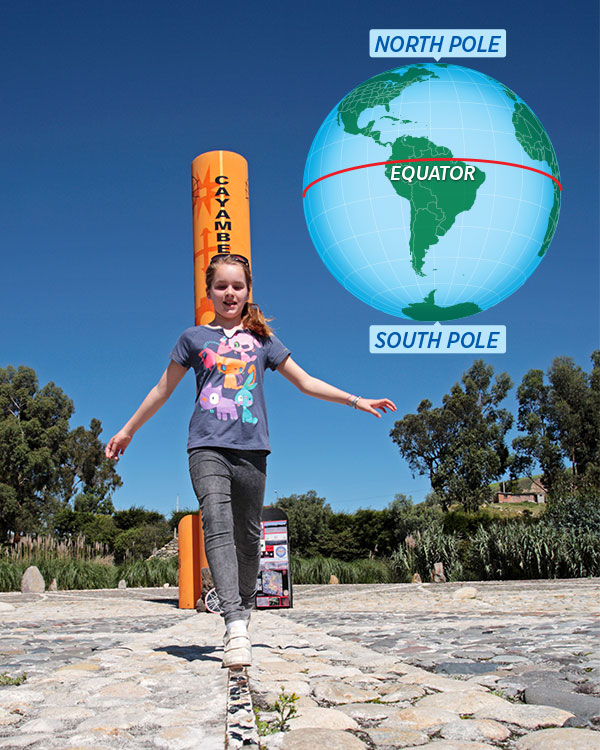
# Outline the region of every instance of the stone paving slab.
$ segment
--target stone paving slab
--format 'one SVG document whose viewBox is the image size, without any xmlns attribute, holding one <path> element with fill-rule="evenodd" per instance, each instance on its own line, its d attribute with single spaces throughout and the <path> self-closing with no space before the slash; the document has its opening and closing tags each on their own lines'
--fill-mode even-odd
<svg viewBox="0 0 600 750">
<path fill-rule="evenodd" d="M 559 748 L 582 750 L 600 745 L 600 592 L 597 578 L 563 581 L 365 586 L 296 586 L 294 610 L 253 613 L 251 629 L 255 664 L 247 671 L 254 702 L 265 722 L 275 717 L 268 709 L 281 691 L 298 693 L 298 715 L 289 722 L 289 730 L 261 737 L 261 746 L 270 750 L 300 750 L 321 745 L 336 750 L 423 747 L 450 750 Z M 36 750 L 195 748 L 214 750 L 225 747 L 227 672 L 220 667 L 223 629 L 221 617 L 178 610 L 176 588 L 47 593 L 42 595 L 0 594 L 0 672 L 29 675 L 23 685 L 0 688 L 0 749 L 30 747 Z"/>
</svg>

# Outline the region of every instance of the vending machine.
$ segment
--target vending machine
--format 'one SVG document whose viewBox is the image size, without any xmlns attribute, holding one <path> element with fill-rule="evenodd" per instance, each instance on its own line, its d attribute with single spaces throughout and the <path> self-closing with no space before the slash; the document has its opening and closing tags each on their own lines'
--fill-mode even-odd
<svg viewBox="0 0 600 750">
<path fill-rule="evenodd" d="M 262 513 L 261 548 L 261 558 L 257 584 L 256 609 L 292 608 L 293 604 L 293 594 L 288 526 L 288 519 L 286 514 L 279 508 L 272 506 L 265 506 Z"/>
</svg>

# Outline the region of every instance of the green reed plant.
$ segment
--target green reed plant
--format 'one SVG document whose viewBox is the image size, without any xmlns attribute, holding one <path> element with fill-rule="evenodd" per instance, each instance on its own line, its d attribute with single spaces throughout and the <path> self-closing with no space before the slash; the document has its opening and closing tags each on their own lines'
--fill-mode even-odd
<svg viewBox="0 0 600 750">
<path fill-rule="evenodd" d="M 112 555 L 108 555 L 108 547 L 102 543 L 86 544 L 83 536 L 61 541 L 49 536 L 23 536 L 17 543 L 3 546 L 0 550 L 0 591 L 19 591 L 22 575 L 31 564 L 37 566 L 48 587 L 53 578 L 57 580 L 57 588 L 64 590 L 114 588 L 123 577 L 131 587 L 148 587 L 161 586 L 165 583 L 178 584 L 178 558 L 128 561 L 115 567 Z"/>
<path fill-rule="evenodd" d="M 137 560 L 125 562 L 118 566 L 117 571 L 117 580 L 124 579 L 129 587 L 159 587 L 166 583 L 174 586 L 178 586 L 178 557 L 172 558 L 153 558 L 149 560 Z"/>
<path fill-rule="evenodd" d="M 464 580 L 464 566 L 463 559 L 465 547 L 464 540 L 457 534 L 445 534 L 441 524 L 435 524 L 428 528 L 406 537 L 404 544 L 399 546 L 392 556 L 391 561 L 397 581 L 409 582 L 416 572 L 425 581 L 429 581 L 435 563 L 443 563 L 446 576 L 451 580 Z"/>
<path fill-rule="evenodd" d="M 93 544 L 86 543 L 85 537 L 81 535 L 71 539 L 61 540 L 49 535 L 23 535 L 15 543 L 0 545 L 0 558 L 11 561 L 25 561 L 33 559 L 39 560 L 61 558 L 80 560 L 91 560 L 109 555 L 108 545 L 97 542 Z"/>
<path fill-rule="evenodd" d="M 348 562 L 332 558 L 317 556 L 310 558 L 303 558 L 292 556 L 292 573 L 293 581 L 297 584 L 325 584 L 329 583 L 331 576 L 335 576 L 341 584 L 376 583 L 389 583 L 396 581 L 393 567 L 388 560 L 377 558 L 366 558 Z"/>
<path fill-rule="evenodd" d="M 523 524 L 516 522 L 486 528 L 480 527 L 473 538 L 470 549 L 470 565 L 480 578 L 499 580 L 533 578 L 562 578 L 596 576 L 600 575 L 600 535 L 591 531 L 569 528 L 561 528 L 549 523 Z"/>
</svg>

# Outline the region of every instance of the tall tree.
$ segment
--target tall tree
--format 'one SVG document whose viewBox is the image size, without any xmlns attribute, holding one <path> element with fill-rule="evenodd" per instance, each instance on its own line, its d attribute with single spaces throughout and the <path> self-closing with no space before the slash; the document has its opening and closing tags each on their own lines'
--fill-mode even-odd
<svg viewBox="0 0 600 750">
<path fill-rule="evenodd" d="M 493 368 L 477 359 L 471 367 L 443 398 L 441 407 L 433 408 L 430 400 L 423 400 L 419 405 L 416 414 L 408 414 L 396 423 L 390 434 L 413 473 L 428 476 L 433 489 L 445 510 L 452 504 L 459 503 L 467 510 L 473 510 L 491 497 L 490 483 L 501 476 L 509 464 L 510 454 L 505 442 L 505 437 L 513 422 L 512 414 L 499 406 L 513 385 L 507 373 L 502 373 L 493 378 Z"/>
<path fill-rule="evenodd" d="M 519 404 L 518 427 L 522 433 L 512 442 L 516 455 L 513 473 L 532 473 L 538 467 L 542 470 L 543 481 L 549 490 L 555 487 L 562 479 L 568 467 L 573 485 L 584 479 L 598 485 L 600 481 L 600 351 L 592 354 L 593 371 L 588 374 L 568 357 L 556 357 L 547 371 L 547 383 L 541 370 L 531 370 L 526 373 L 517 391 Z"/>
<path fill-rule="evenodd" d="M 100 439 L 102 428 L 100 420 L 92 418 L 89 429 L 79 426 L 70 432 L 64 446 L 64 459 L 59 470 L 62 499 L 67 502 L 74 500 L 75 510 L 103 514 L 111 514 L 114 510 L 110 497 L 116 488 L 122 485 L 121 479 L 114 469 L 114 464 L 106 459 L 104 452 L 104 445 Z"/>
<path fill-rule="evenodd" d="M 302 495 L 293 494 L 288 497 L 283 497 L 278 499 L 276 506 L 284 510 L 288 517 L 289 523 L 289 531 L 291 548 L 294 553 L 300 555 L 316 553 L 319 549 L 319 544 L 322 537 L 327 534 L 328 526 L 332 513 L 330 505 L 326 503 L 324 498 L 318 496 L 314 490 L 310 490 Z"/>
<path fill-rule="evenodd" d="M 57 511 L 69 501 L 77 487 L 106 499 L 122 481 L 104 457 L 99 437 L 101 426 L 99 420 L 93 420 L 89 432 L 82 427 L 70 432 L 69 422 L 74 410 L 73 403 L 60 388 L 51 382 L 40 389 L 36 373 L 30 367 L 0 368 L 0 538 L 4 537 L 7 531 L 31 532 L 48 530 Z"/>
</svg>

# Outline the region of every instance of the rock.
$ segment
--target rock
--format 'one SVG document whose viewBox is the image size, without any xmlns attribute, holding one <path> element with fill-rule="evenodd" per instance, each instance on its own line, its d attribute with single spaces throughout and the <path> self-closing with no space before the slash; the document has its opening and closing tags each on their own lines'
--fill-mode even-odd
<svg viewBox="0 0 600 750">
<path fill-rule="evenodd" d="M 494 656 L 498 655 L 499 650 L 488 649 L 486 648 L 471 647 L 466 649 L 459 649 L 451 652 L 451 656 L 458 659 L 481 660 L 491 659 Z"/>
<path fill-rule="evenodd" d="M 478 690 L 484 693 L 488 691 L 485 686 L 480 686 L 464 681 L 453 679 L 428 672 L 424 670 L 416 670 L 399 678 L 398 682 L 402 684 L 408 684 L 413 686 L 420 685 L 431 690 L 454 693 L 467 691 L 471 692 Z"/>
<path fill-rule="evenodd" d="M 336 576 L 332 574 L 330 577 L 329 584 L 339 584 L 339 580 Z"/>
<path fill-rule="evenodd" d="M 49 585 L 48 590 L 54 592 L 58 590 L 57 583 L 56 579 L 54 577 L 51 581 L 51 582 Z"/>
<path fill-rule="evenodd" d="M 126 589 L 127 587 L 127 582 L 123 579 L 121 579 L 118 583 L 118 589 Z"/>
<path fill-rule="evenodd" d="M 113 697 L 131 701 L 141 698 L 149 697 L 152 692 L 141 686 L 135 682 L 119 681 L 108 685 L 100 690 L 97 694 L 101 697 Z"/>
<path fill-rule="evenodd" d="M 189 748 L 199 748 L 203 746 L 203 741 L 205 738 L 204 732 L 199 728 L 192 728 L 185 726 L 183 727 L 174 727 L 166 729 L 159 733 L 154 739 L 154 743 L 157 747 L 169 750 L 186 750 Z"/>
<path fill-rule="evenodd" d="M 507 701 L 502 701 L 503 705 L 497 705 L 486 707 L 476 711 L 473 718 L 487 718 L 515 724 L 526 729 L 538 729 L 543 727 L 556 726 L 561 727 L 573 714 L 569 712 L 547 706 L 542 706 L 511 703 Z"/>
<path fill-rule="evenodd" d="M 418 573 L 414 573 L 416 574 L 413 574 L 411 582 L 414 584 L 421 584 L 422 582 L 422 580 L 419 574 Z"/>
<path fill-rule="evenodd" d="M 363 742 L 353 735 L 347 732 L 330 729 L 314 728 L 310 729 L 299 729 L 293 730 L 285 734 L 282 745 L 282 750 L 314 750 L 315 747 L 327 748 L 327 750 L 366 750 L 367 746 Z"/>
<path fill-rule="evenodd" d="M 353 718 L 338 710 L 329 708 L 309 708 L 304 710 L 288 722 L 291 730 L 318 728 L 323 728 L 340 730 L 351 729 L 359 729 L 359 725 Z"/>
<path fill-rule="evenodd" d="M 454 692 L 447 692 L 430 695 L 419 701 L 418 707 L 423 709 L 428 708 L 442 709 L 447 711 L 451 711 L 460 715 L 469 715 L 486 710 L 496 710 L 500 712 L 506 707 L 510 707 L 512 704 L 495 695 L 477 690 Z"/>
<path fill-rule="evenodd" d="M 446 674 L 452 674 L 473 675 L 494 673 L 497 668 L 495 665 L 490 665 L 486 663 L 476 662 L 441 662 L 436 665 L 435 672 Z"/>
<path fill-rule="evenodd" d="M 257 666 L 261 671 L 277 675 L 282 674 L 297 674 L 300 672 L 300 668 L 298 664 L 281 659 L 266 659 L 259 662 Z"/>
<path fill-rule="evenodd" d="M 12 605 L 4 602 L 0 602 L 0 613 L 3 612 L 7 612 L 15 609 L 16 608 Z"/>
<path fill-rule="evenodd" d="M 396 726 L 382 726 L 374 728 L 370 728 L 366 730 L 370 738 L 377 746 L 381 745 L 405 748 L 422 745 L 428 742 L 429 738 L 427 734 L 413 729 L 409 729 Z"/>
<path fill-rule="evenodd" d="M 309 671 L 303 673 L 311 678 L 325 676 L 334 677 L 339 679 L 343 679 L 362 676 L 360 670 L 355 667 L 350 667 L 334 664 L 328 664 L 324 662 L 315 660 L 308 661 L 305 668 Z M 299 665 L 297 668 L 300 669 Z"/>
<path fill-rule="evenodd" d="M 347 685 L 342 681 L 328 681 L 316 684 L 313 690 L 314 695 L 318 701 L 324 701 L 335 704 L 343 704 L 364 702 L 377 699 L 379 696 L 377 692 Z"/>
<path fill-rule="evenodd" d="M 476 587 L 463 587 L 455 591 L 453 595 L 453 599 L 460 600 L 471 599 L 475 598 L 478 593 Z"/>
<path fill-rule="evenodd" d="M 453 740 L 479 741 L 492 740 L 501 742 L 505 740 L 510 736 L 510 732 L 500 723 L 492 720 L 478 720 L 464 719 L 458 721 L 452 722 L 442 727 L 440 734 L 444 739 Z"/>
<path fill-rule="evenodd" d="M 600 743 L 600 736 L 598 732 L 586 729 L 566 728 L 557 728 L 553 729 L 546 729 L 527 734 L 518 741 L 516 746 L 517 750 L 597 750 Z"/>
<path fill-rule="evenodd" d="M 198 613 L 203 613 L 209 611 L 206 609 L 205 600 L 206 595 L 214 586 L 212 576 L 208 567 L 201 568 L 201 594 L 195 604 L 195 608 Z"/>
<path fill-rule="evenodd" d="M 435 750 L 496 750 L 496 747 L 486 743 L 456 740 L 443 740 L 431 742 L 427 745 L 427 749 L 432 748 Z"/>
<path fill-rule="evenodd" d="M 69 672 L 75 672 L 79 671 L 90 672 L 98 671 L 100 669 L 99 665 L 89 662 L 78 662 L 78 663 L 66 665 L 55 670 L 56 673 Z"/>
<path fill-rule="evenodd" d="M 421 688 L 415 686 L 392 684 L 378 686 L 377 691 L 380 695 L 380 699 L 382 703 L 392 703 L 412 701 L 425 695 L 425 691 Z"/>
<path fill-rule="evenodd" d="M 29 566 L 24 573 L 21 580 L 21 593 L 44 593 L 45 589 L 45 582 L 39 570 L 36 566 Z"/>
<path fill-rule="evenodd" d="M 24 734 L 17 736 L 0 738 L 0 748 L 5 748 L 8 750 L 13 750 L 16 748 L 27 747 L 44 739 L 48 741 L 52 738 L 52 735 L 45 735 L 38 733 L 34 733 L 30 734 Z"/>
<path fill-rule="evenodd" d="M 600 698 L 592 696 L 557 689 L 539 684 L 526 688 L 525 693 L 525 702 L 528 704 L 551 706 L 569 711 L 579 717 L 590 718 L 600 713 Z"/>
<path fill-rule="evenodd" d="M 159 558 L 166 558 L 166 559 L 178 556 L 178 539 L 179 538 L 175 537 L 165 544 L 164 546 L 157 550 L 155 549 L 148 559 Z"/>
<path fill-rule="evenodd" d="M 6 726 L 16 723 L 20 722 L 22 720 L 22 716 L 20 714 L 11 712 L 0 707 L 0 728 Z"/>
<path fill-rule="evenodd" d="M 444 571 L 443 563 L 434 563 L 434 568 L 431 574 L 431 578 L 432 582 L 436 583 L 445 582 L 447 581 Z"/>
<path fill-rule="evenodd" d="M 41 718 L 37 718 L 26 722 L 19 727 L 19 733 L 55 733 L 63 727 L 63 723 L 60 721 L 55 719 Z"/>
<path fill-rule="evenodd" d="M 341 705 L 336 709 L 346 714 L 359 721 L 380 721 L 397 717 L 398 709 L 392 706 L 374 703 L 353 703 L 345 705 Z"/>
<path fill-rule="evenodd" d="M 417 706 L 401 710 L 397 715 L 397 719 L 393 719 L 394 723 L 405 724 L 410 728 L 420 730 L 444 725 L 459 719 L 459 714 L 443 709 L 435 708 L 421 708 L 418 704 Z M 387 725 L 386 722 L 381 726 Z"/>
<path fill-rule="evenodd" d="M 95 715 L 95 712 L 80 706 L 74 706 L 70 705 L 61 707 L 53 706 L 42 709 L 39 714 L 40 718 L 44 718 L 60 720 L 65 720 L 71 722 L 79 720 L 82 721 L 91 718 Z"/>
<path fill-rule="evenodd" d="M 298 699 L 295 704 L 300 713 L 301 713 L 300 709 L 315 708 L 319 707 L 316 701 L 307 695 L 303 695 L 298 697 Z"/>
</svg>

